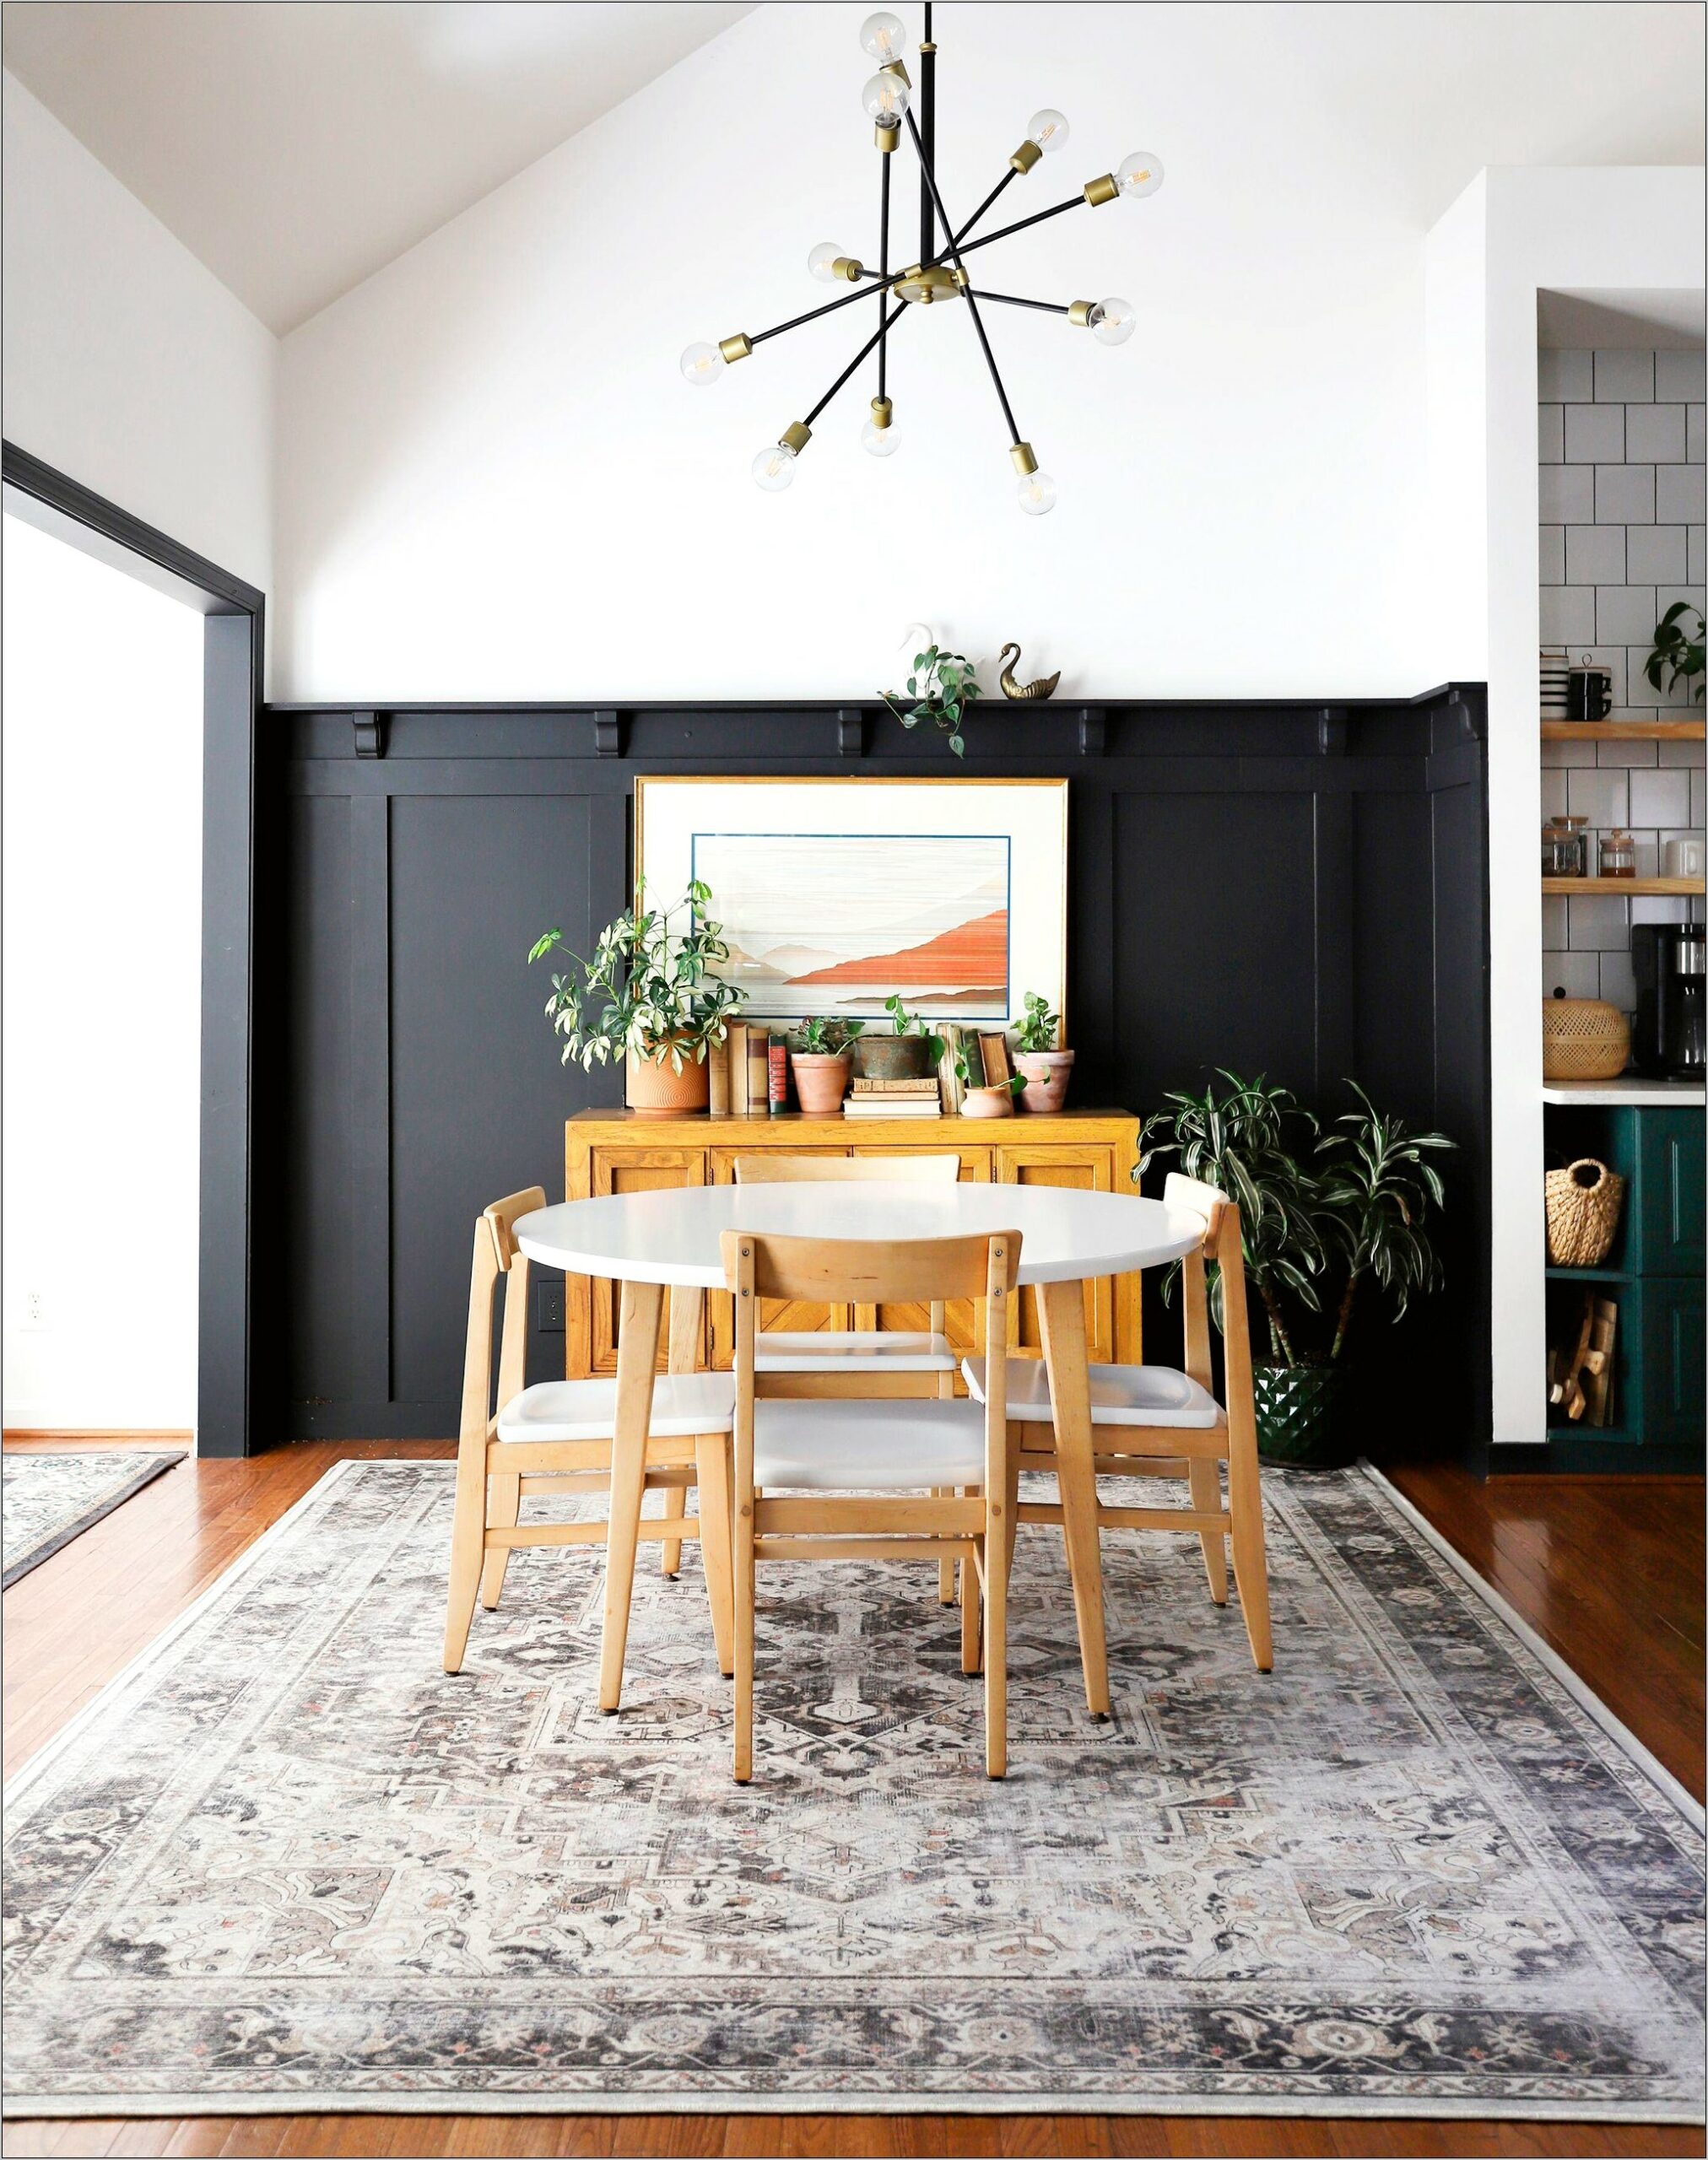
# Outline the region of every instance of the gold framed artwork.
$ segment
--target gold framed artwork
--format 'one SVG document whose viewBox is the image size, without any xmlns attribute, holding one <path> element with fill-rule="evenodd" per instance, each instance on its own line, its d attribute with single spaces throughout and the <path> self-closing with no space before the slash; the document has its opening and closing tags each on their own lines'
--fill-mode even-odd
<svg viewBox="0 0 1708 2160">
<path fill-rule="evenodd" d="M 880 1020 L 891 994 L 923 1018 L 1005 1027 L 1017 1021 L 1030 990 L 1065 1011 L 1068 790 L 1066 780 L 921 780 L 682 777 L 642 777 L 635 780 L 635 867 L 655 899 L 679 894 L 694 879 L 706 883 L 732 954 L 727 974 L 744 990 L 754 1017 L 785 1020 L 819 1014 Z"/>
</svg>

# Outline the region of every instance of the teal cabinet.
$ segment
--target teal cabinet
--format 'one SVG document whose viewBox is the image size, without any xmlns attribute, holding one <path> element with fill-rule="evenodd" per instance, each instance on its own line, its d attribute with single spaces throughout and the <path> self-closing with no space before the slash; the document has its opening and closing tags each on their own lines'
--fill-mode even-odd
<svg viewBox="0 0 1708 2160">
<path fill-rule="evenodd" d="M 1708 1255 L 1705 1249 L 1705 1117 L 1700 1110 L 1635 1110 L 1624 1114 L 1636 1121 L 1639 1174 L 1635 1218 L 1639 1244 L 1635 1265 L 1642 1274 L 1702 1276 Z"/>
<path fill-rule="evenodd" d="M 1701 1281 L 1678 1277 L 1647 1280 L 1640 1287 L 1641 1438 L 1645 1444 L 1704 1445 L 1705 1387 L 1708 1387 L 1708 1346 L 1705 1346 L 1705 1329 L 1708 1329 L 1708 1295 Z"/>
</svg>

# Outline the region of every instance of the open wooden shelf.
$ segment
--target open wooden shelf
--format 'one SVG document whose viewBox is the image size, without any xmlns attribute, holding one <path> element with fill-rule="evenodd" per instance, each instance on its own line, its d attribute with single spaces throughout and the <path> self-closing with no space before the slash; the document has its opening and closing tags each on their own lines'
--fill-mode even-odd
<svg viewBox="0 0 1708 2160">
<path fill-rule="evenodd" d="M 1562 877 L 1543 875 L 1541 882 L 1543 896 L 1601 895 L 1657 897 L 1693 897 L 1704 895 L 1705 882 L 1701 878 L 1667 877 L 1613 878 L 1596 876 Z"/>
<path fill-rule="evenodd" d="M 1542 741 L 1700 740 L 1705 739 L 1705 720 L 1700 716 L 1645 721 L 1602 721 L 1581 723 L 1546 718 L 1540 722 Z"/>
</svg>

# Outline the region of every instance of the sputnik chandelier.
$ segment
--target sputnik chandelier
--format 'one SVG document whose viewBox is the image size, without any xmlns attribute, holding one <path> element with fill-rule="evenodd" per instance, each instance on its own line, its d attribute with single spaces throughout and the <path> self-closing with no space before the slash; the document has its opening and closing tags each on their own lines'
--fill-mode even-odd
<svg viewBox="0 0 1708 2160">
<path fill-rule="evenodd" d="M 861 439 L 870 455 L 888 457 L 898 446 L 887 371 L 889 334 L 906 309 L 964 300 L 1008 428 L 1021 508 L 1033 516 L 1046 514 L 1056 503 L 1056 484 L 1039 467 L 1030 443 L 1022 437 L 996 364 L 979 303 L 1022 307 L 1062 316 L 1109 346 L 1124 344 L 1136 327 L 1135 310 L 1125 298 L 1056 303 L 973 287 L 964 256 L 1078 207 L 1149 197 L 1163 183 L 1162 166 L 1150 152 L 1137 152 L 1066 199 L 975 240 L 968 237 L 1008 186 L 1064 147 L 1070 130 L 1061 112 L 1039 111 L 998 182 L 964 224 L 956 228 L 944 208 L 934 171 L 936 46 L 932 37 L 932 0 L 926 0 L 916 118 L 904 55 L 906 35 L 898 17 L 882 11 L 868 18 L 859 35 L 863 51 L 880 64 L 862 94 L 874 126 L 880 172 L 878 262 L 875 271 L 829 240 L 812 248 L 807 265 L 813 278 L 828 284 L 846 283 L 859 289 L 764 332 L 692 344 L 681 354 L 681 372 L 692 385 L 709 385 L 759 344 L 836 310 L 875 299 L 879 326 L 803 419 L 793 422 L 753 460 L 753 478 L 767 492 L 786 489 L 820 414 L 875 350 L 877 391 Z M 920 167 L 919 259 L 897 273 L 890 268 L 891 158 L 905 126 Z"/>
</svg>

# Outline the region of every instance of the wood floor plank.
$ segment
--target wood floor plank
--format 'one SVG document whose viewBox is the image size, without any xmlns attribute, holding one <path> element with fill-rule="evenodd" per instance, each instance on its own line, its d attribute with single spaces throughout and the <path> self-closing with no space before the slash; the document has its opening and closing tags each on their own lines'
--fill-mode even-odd
<svg viewBox="0 0 1708 2160">
<path fill-rule="evenodd" d="M 285 2156 L 622 2156 L 645 2160 L 712 2160 L 720 2154 L 919 2156 L 1094 2155 L 1156 2160 L 1156 2156 L 1416 2156 L 1677 2160 L 1704 2153 L 1700 2130 L 1650 2126 L 1179 2116 L 500 2115 L 481 2114 L 52 2120 L 7 2125 L 0 2151 L 18 2156 L 165 2152 L 194 2160 L 285 2160 Z M 1703 1794 L 1703 1486 L 1701 1479 L 1497 1479 L 1481 1485 L 1453 1466 L 1415 1463 L 1390 1471 L 1397 1487 L 1691 1790 Z M 189 1461 L 168 1472 L 6 1592 L 5 1758 L 9 1776 L 342 1459 L 449 1459 L 452 1444 L 309 1442 L 242 1461 Z"/>
</svg>

